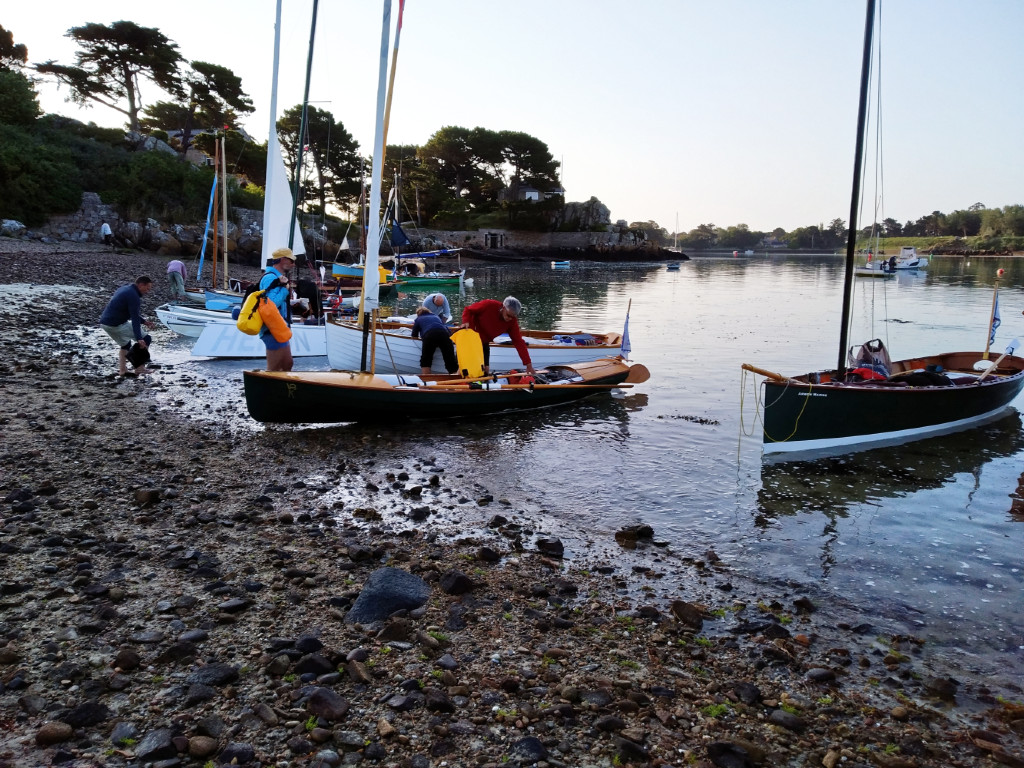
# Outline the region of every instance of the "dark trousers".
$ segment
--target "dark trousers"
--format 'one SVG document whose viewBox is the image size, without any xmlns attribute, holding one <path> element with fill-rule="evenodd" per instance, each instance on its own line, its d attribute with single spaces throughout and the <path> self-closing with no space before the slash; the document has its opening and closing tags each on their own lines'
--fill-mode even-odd
<svg viewBox="0 0 1024 768">
<path fill-rule="evenodd" d="M 420 361 L 421 367 L 431 367 L 435 351 L 440 348 L 446 369 L 450 375 L 458 371 L 458 365 L 455 347 L 446 329 L 438 328 L 433 328 L 426 331 L 422 337 L 422 351 Z"/>
</svg>

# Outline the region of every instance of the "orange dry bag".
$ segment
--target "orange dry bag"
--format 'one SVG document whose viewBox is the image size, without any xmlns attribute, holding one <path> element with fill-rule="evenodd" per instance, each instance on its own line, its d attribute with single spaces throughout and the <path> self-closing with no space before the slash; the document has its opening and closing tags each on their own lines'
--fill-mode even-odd
<svg viewBox="0 0 1024 768">
<path fill-rule="evenodd" d="M 277 307 L 274 303 L 264 298 L 258 304 L 260 317 L 276 341 L 282 343 L 289 341 L 292 336 L 292 332 Z"/>
</svg>

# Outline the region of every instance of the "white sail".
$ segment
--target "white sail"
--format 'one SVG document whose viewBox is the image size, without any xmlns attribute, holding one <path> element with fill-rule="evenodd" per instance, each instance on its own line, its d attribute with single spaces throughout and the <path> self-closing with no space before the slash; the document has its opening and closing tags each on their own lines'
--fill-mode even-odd
<svg viewBox="0 0 1024 768">
<path fill-rule="evenodd" d="M 363 311 L 368 312 L 379 307 L 379 253 L 381 238 L 381 223 L 380 218 L 382 169 L 384 152 L 384 117 L 387 86 L 388 55 L 390 39 L 391 0 L 383 0 L 383 11 L 376 121 L 374 141 L 371 190 L 369 211 L 373 218 L 369 223 L 367 234 L 367 243 L 363 276 Z"/>
<path fill-rule="evenodd" d="M 261 268 L 265 269 L 274 250 L 288 246 L 288 240 L 295 218 L 295 208 L 284 162 L 282 157 L 276 128 L 277 112 L 277 100 L 282 0 L 277 0 L 276 7 L 274 48 L 267 160 L 267 175 L 265 191 Z M 300 227 L 295 222 L 295 242 L 290 246 L 294 255 L 305 254 Z"/>
</svg>

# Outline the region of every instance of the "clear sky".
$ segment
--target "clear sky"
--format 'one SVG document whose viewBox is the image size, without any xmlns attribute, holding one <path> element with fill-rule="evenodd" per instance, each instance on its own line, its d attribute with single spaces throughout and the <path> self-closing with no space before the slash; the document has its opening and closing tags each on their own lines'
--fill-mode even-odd
<svg viewBox="0 0 1024 768">
<path fill-rule="evenodd" d="M 545 142 L 562 167 L 567 200 L 601 199 L 615 220 L 655 221 L 668 230 L 688 231 L 702 224 L 786 230 L 848 218 L 865 3 L 860 0 L 530 0 L 407 0 L 388 143 L 422 144 L 443 125 L 524 131 Z M 882 0 L 884 202 L 880 215 L 904 222 L 937 210 L 948 212 L 980 202 L 991 208 L 1024 203 L 1024 1 L 1012 0 Z M 0 23 L 29 48 L 29 61 L 74 64 L 75 45 L 63 35 L 71 26 L 127 20 L 162 31 L 188 60 L 204 60 L 233 69 L 257 107 L 242 123 L 260 141 L 268 136 L 274 0 L 227 0 L 185 5 L 121 0 L 5 2 Z M 371 155 L 382 0 L 321 0 L 310 99 L 343 123 L 367 156 Z M 301 102 L 312 0 L 284 0 L 279 112 Z M 100 106 L 80 111 L 52 86 L 40 86 L 42 108 L 108 126 L 124 126 L 124 116 Z M 148 104 L 165 97 L 144 83 L 143 99 Z"/>
</svg>

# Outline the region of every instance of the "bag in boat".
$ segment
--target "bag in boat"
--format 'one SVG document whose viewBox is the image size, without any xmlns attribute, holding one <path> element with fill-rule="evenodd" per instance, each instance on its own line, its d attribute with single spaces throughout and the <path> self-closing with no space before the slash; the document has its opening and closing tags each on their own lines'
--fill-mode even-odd
<svg viewBox="0 0 1024 768">
<path fill-rule="evenodd" d="M 292 336 L 292 331 L 283 317 L 275 304 L 264 297 L 257 302 L 259 316 L 261 317 L 262 321 L 277 342 L 282 343 L 289 341 Z"/>
<path fill-rule="evenodd" d="M 242 332 L 248 335 L 258 335 L 263 327 L 264 322 L 258 308 L 261 297 L 265 296 L 265 292 L 256 290 L 250 293 L 244 298 L 236 323 L 236 327 Z"/>
<path fill-rule="evenodd" d="M 451 339 L 455 346 L 459 369 L 465 377 L 475 378 L 483 375 L 483 347 L 481 338 L 477 332 L 467 328 L 459 330 L 451 335 Z"/>
</svg>

